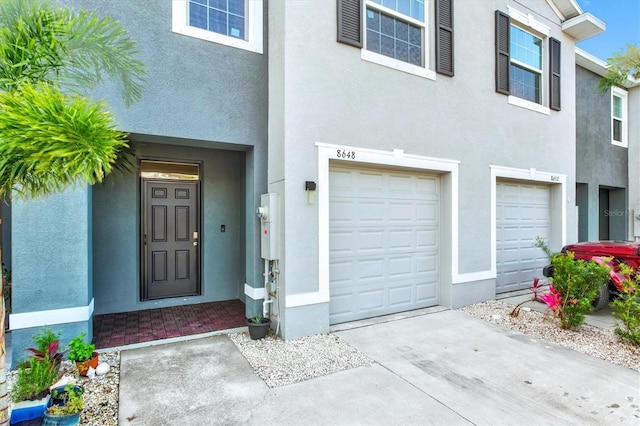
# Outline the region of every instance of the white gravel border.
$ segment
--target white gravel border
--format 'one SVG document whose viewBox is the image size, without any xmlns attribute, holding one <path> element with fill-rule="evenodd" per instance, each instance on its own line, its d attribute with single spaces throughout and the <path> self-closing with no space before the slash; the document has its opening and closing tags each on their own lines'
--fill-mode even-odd
<svg viewBox="0 0 640 426">
<path fill-rule="evenodd" d="M 337 336 L 330 334 L 315 335 L 286 341 L 271 334 L 261 340 L 251 340 L 247 332 L 228 335 L 253 368 L 256 373 L 271 388 L 282 386 L 356 367 L 369 365 L 374 362 L 371 358 L 353 348 Z"/>
<path fill-rule="evenodd" d="M 499 301 L 492 300 L 471 305 L 458 309 L 460 311 L 483 320 L 509 328 L 548 342 L 552 342 L 582 353 L 593 356 L 640 372 L 640 348 L 620 339 L 613 330 L 608 330 L 585 324 L 574 330 L 563 330 L 551 315 L 533 310 L 521 310 L 517 317 L 511 317 L 510 313 L 515 305 Z"/>
</svg>

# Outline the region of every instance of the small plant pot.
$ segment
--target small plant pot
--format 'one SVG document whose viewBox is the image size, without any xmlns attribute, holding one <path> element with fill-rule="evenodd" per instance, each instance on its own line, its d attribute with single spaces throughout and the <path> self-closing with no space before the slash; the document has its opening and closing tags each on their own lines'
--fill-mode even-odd
<svg viewBox="0 0 640 426">
<path fill-rule="evenodd" d="M 76 366 L 81 376 L 87 376 L 89 368 L 91 366 L 94 370 L 97 368 L 99 360 L 99 356 L 98 352 L 94 352 L 89 360 L 85 361 L 76 361 Z"/>
<path fill-rule="evenodd" d="M 271 324 L 271 320 L 267 318 L 262 318 L 260 323 L 256 323 L 249 319 L 246 321 L 251 339 L 254 340 L 258 340 L 264 338 L 267 334 Z"/>
<path fill-rule="evenodd" d="M 51 389 L 51 397 L 48 406 L 56 405 L 60 405 L 62 406 L 66 405 L 65 403 L 67 391 L 64 389 L 68 386 L 59 386 Z M 73 391 L 77 393 L 84 394 L 84 387 L 77 385 L 73 386 Z"/>
<path fill-rule="evenodd" d="M 66 426 L 79 425 L 80 423 L 81 413 L 68 414 L 62 415 L 55 415 L 45 412 L 44 415 L 42 425 L 45 426 Z"/>
<path fill-rule="evenodd" d="M 30 421 L 42 418 L 49 402 L 50 395 L 48 395 L 42 399 L 31 401 L 21 401 L 13 403 L 10 420 L 10 424 L 16 424 L 22 422 Z"/>
</svg>

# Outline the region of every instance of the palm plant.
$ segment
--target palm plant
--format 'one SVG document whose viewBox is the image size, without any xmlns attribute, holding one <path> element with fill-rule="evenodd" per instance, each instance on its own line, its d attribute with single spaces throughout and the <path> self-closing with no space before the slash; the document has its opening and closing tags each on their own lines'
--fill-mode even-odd
<svg viewBox="0 0 640 426">
<path fill-rule="evenodd" d="M 128 106 L 141 98 L 145 66 L 136 56 L 138 52 L 136 43 L 120 25 L 109 17 L 103 18 L 92 12 L 59 7 L 47 0 L 0 0 L 0 197 L 7 196 L 35 197 L 61 191 L 79 182 L 94 183 L 102 181 L 106 175 L 115 170 L 132 170 L 134 163 L 133 153 L 128 144 L 126 134 L 118 132 L 104 102 L 94 102 L 87 97 L 88 93 L 106 80 L 117 80 L 122 88 L 123 101 Z M 0 321 L 0 389 L 6 389 L 4 331 L 4 305 L 2 305 Z M 8 423 L 8 403 L 6 392 L 0 392 L 0 425 Z"/>
</svg>

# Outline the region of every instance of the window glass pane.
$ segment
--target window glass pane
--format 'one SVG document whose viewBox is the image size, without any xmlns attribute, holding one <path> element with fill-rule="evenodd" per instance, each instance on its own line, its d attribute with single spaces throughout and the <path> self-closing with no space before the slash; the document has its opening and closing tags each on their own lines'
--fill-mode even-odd
<svg viewBox="0 0 640 426">
<path fill-rule="evenodd" d="M 412 17 L 423 22 L 425 21 L 424 14 L 424 0 L 413 0 L 412 3 L 412 8 L 411 17 Z"/>
<path fill-rule="evenodd" d="M 411 16 L 411 0 L 398 0 L 397 11 L 407 16 Z"/>
<path fill-rule="evenodd" d="M 192 3 L 189 8 L 189 25 L 195 27 L 204 29 L 208 29 L 207 22 L 207 12 L 206 7 Z"/>
<path fill-rule="evenodd" d="M 381 15 L 381 33 L 390 36 L 394 36 L 395 34 L 395 19 L 389 16 L 383 15 Z"/>
<path fill-rule="evenodd" d="M 372 3 L 376 3 L 381 5 L 406 16 L 411 17 L 417 20 L 424 22 L 424 0 L 370 0 Z"/>
<path fill-rule="evenodd" d="M 613 96 L 613 113 L 614 117 L 621 118 L 622 118 L 622 98 L 621 98 L 617 96 Z"/>
<path fill-rule="evenodd" d="M 613 138 L 615 141 L 622 142 L 622 122 L 621 120 L 613 119 Z"/>
<path fill-rule="evenodd" d="M 245 36 L 246 32 L 245 5 L 246 0 L 189 0 L 189 25 L 195 27 L 203 29 L 220 34 L 246 40 Z"/>
<path fill-rule="evenodd" d="M 388 15 L 371 9 L 367 9 L 367 36 L 366 49 L 398 60 L 416 65 L 422 66 L 422 28 L 413 25 Z"/>
<path fill-rule="evenodd" d="M 227 0 L 209 0 L 209 5 L 210 7 L 218 9 L 218 10 L 227 11 Z"/>
<path fill-rule="evenodd" d="M 229 15 L 229 35 L 233 37 L 241 39 L 245 39 L 244 18 L 232 15 Z"/>
<path fill-rule="evenodd" d="M 227 14 L 221 11 L 214 9 L 209 9 L 209 29 L 210 31 L 222 34 L 227 35 Z"/>
<path fill-rule="evenodd" d="M 230 0 L 229 3 L 229 13 L 242 17 L 245 17 L 245 1 L 243 0 Z"/>
<path fill-rule="evenodd" d="M 542 66 L 542 40 L 539 38 L 514 26 L 511 26 L 511 42 L 510 46 L 512 59 L 536 69 L 541 70 Z"/>
<path fill-rule="evenodd" d="M 395 32 L 395 36 L 398 40 L 407 41 L 408 41 L 409 37 L 409 25 L 403 22 L 397 21 L 396 24 Z"/>
<path fill-rule="evenodd" d="M 532 102 L 540 103 L 540 74 L 518 66 L 511 63 L 511 85 L 510 90 L 512 95 L 528 100 Z"/>
</svg>

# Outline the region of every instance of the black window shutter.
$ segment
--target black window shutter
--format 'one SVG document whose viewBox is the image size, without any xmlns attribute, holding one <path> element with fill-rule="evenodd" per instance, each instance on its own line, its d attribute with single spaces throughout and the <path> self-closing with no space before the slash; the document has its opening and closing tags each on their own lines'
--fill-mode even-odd
<svg viewBox="0 0 640 426">
<path fill-rule="evenodd" d="M 454 68 L 453 11 L 453 0 L 436 0 L 435 5 L 435 18 L 436 22 L 435 35 L 436 53 L 435 57 L 436 61 L 436 72 L 450 76 L 454 76 Z"/>
<path fill-rule="evenodd" d="M 346 44 L 361 48 L 363 46 L 362 27 L 362 0 L 337 0 L 337 41 Z"/>
<path fill-rule="evenodd" d="M 495 33 L 496 53 L 496 91 L 503 94 L 510 95 L 510 19 L 508 15 L 496 9 L 495 15 L 496 23 Z"/>
<path fill-rule="evenodd" d="M 549 102 L 550 108 L 557 111 L 561 111 L 561 77 L 560 73 L 561 67 L 561 42 L 554 38 L 549 38 L 549 68 L 550 80 L 549 85 L 550 89 L 549 96 Z"/>
</svg>

